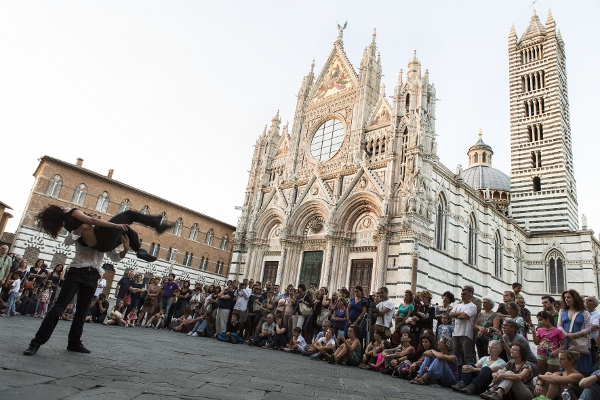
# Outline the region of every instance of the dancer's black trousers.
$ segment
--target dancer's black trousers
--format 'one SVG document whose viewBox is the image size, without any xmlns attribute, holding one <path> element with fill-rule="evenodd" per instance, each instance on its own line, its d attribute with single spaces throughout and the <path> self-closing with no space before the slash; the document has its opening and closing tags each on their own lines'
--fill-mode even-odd
<svg viewBox="0 0 600 400">
<path fill-rule="evenodd" d="M 86 314 L 95 292 L 100 275 L 97 269 L 91 267 L 79 268 L 71 267 L 65 275 L 61 291 L 54 305 L 46 315 L 40 327 L 30 345 L 38 347 L 46 343 L 50 338 L 57 324 L 62 313 L 77 293 L 77 300 L 76 311 L 71 326 L 68 337 L 68 344 L 76 346 L 81 344 L 81 338 Z"/>
<path fill-rule="evenodd" d="M 114 228 L 95 226 L 94 231 L 96 237 L 97 243 L 93 248 L 100 252 L 108 252 L 113 250 L 121 244 L 121 237 L 124 233 L 128 236 L 130 243 L 130 248 L 137 252 L 140 248 L 140 241 L 137 232 L 130 227 L 126 232 L 118 228 Z M 132 210 L 128 210 L 118 214 L 108 221 L 117 224 L 131 224 L 137 222 L 156 229 L 160 224 L 162 219 L 160 216 L 149 216 Z"/>
</svg>

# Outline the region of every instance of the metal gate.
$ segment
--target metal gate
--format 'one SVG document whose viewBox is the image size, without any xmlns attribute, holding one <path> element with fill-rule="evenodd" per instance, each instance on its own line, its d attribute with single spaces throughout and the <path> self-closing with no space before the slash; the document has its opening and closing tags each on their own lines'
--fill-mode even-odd
<svg viewBox="0 0 600 400">
<path fill-rule="evenodd" d="M 323 251 L 313 251 L 311 252 L 303 252 L 303 258 L 301 272 L 298 284 L 305 284 L 308 289 L 312 283 L 316 284 L 318 286 L 320 282 L 320 278 L 323 259 Z"/>
</svg>

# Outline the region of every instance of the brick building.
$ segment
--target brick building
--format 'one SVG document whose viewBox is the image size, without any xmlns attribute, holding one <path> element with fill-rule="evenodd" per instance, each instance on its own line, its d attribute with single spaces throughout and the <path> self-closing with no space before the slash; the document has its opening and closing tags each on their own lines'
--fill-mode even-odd
<svg viewBox="0 0 600 400">
<path fill-rule="evenodd" d="M 160 214 L 167 220 L 175 223 L 175 228 L 158 236 L 154 230 L 135 223 L 134 228 L 139 234 L 143 247 L 159 259 L 151 263 L 138 259 L 132 251 L 122 261 L 115 265 L 108 261 L 105 265 L 107 285 L 106 293 L 114 293 L 117 279 L 129 269 L 144 273 L 147 280 L 152 275 L 163 275 L 172 270 L 181 279 L 211 283 L 224 283 L 229 271 L 232 247 L 231 240 L 236 227 L 112 179 L 113 170 L 109 170 L 106 176 L 84 168 L 82 159 L 78 158 L 76 165 L 44 155 L 33 175 L 35 180 L 14 240 L 12 251 L 22 254 L 30 265 L 41 257 L 52 269 L 56 264 L 68 262 L 69 257 L 74 255 L 73 250 L 62 245 L 62 237 L 55 240 L 37 230 L 35 215 L 48 204 L 55 204 L 97 214 L 106 220 L 124 210 L 131 209 L 154 215 Z"/>
</svg>

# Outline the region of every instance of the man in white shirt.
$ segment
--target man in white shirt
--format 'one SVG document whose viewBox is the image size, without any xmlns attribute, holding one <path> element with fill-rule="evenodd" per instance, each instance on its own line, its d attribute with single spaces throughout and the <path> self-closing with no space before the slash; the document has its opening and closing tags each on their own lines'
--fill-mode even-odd
<svg viewBox="0 0 600 400">
<path fill-rule="evenodd" d="M 77 240 L 78 236 L 69 233 L 64 241 L 65 246 L 75 245 L 75 256 L 70 265 L 64 279 L 61 291 L 52 309 L 48 312 L 35 336 L 31 341 L 29 347 L 23 354 L 30 356 L 36 354 L 40 346 L 46 343 L 50 338 L 58 322 L 60 316 L 77 294 L 77 306 L 68 337 L 68 343 L 67 350 L 82 353 L 91 353 L 81 342 L 85 317 L 98 284 L 98 280 L 104 272 L 102 266 L 105 255 L 116 263 L 125 256 L 129 250 L 129 239 L 126 235 L 122 235 L 121 239 L 124 249 L 120 252 L 116 249 L 106 253 L 100 252 L 90 247 L 83 247 Z"/>
<path fill-rule="evenodd" d="M 391 338 L 391 329 L 393 321 L 394 312 L 395 306 L 393 301 L 389 297 L 389 292 L 387 287 L 383 287 L 378 290 L 381 300 L 376 306 L 376 307 L 379 312 L 375 314 L 377 318 L 374 325 L 383 327 L 387 338 Z"/>
<path fill-rule="evenodd" d="M 476 362 L 475 355 L 475 345 L 472 338 L 473 334 L 473 326 L 475 317 L 477 313 L 477 307 L 472 301 L 474 290 L 472 286 L 467 285 L 462 288 L 461 295 L 462 303 L 455 306 L 449 314 L 450 318 L 455 318 L 455 325 L 453 337 L 455 344 L 455 353 L 459 365 L 463 365 Z"/>
<path fill-rule="evenodd" d="M 590 313 L 591 331 L 591 338 L 595 341 L 595 345 L 598 345 L 598 338 L 600 331 L 600 313 L 595 309 L 598 307 L 599 301 L 595 296 L 588 296 L 585 300 L 585 309 Z"/>
<path fill-rule="evenodd" d="M 94 296 L 94 300 L 102 293 L 107 284 L 106 280 L 103 278 L 104 274 L 101 274 L 100 278 L 97 283 L 97 285 Z"/>
<path fill-rule="evenodd" d="M 235 291 L 236 302 L 233 308 L 233 314 L 238 316 L 238 321 L 244 326 L 247 319 L 247 310 L 249 297 L 251 294 L 251 289 L 247 287 L 248 280 L 244 279 L 242 283 L 240 283 L 238 287 Z"/>
</svg>

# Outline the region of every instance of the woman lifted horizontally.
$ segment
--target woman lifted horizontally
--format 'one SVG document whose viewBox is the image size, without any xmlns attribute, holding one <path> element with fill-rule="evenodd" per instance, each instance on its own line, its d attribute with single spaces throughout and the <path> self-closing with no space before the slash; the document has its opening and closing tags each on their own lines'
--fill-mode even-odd
<svg viewBox="0 0 600 400">
<path fill-rule="evenodd" d="M 75 208 L 70 209 L 53 205 L 49 205 L 37 214 L 36 218 L 42 231 L 56 239 L 62 228 L 79 236 L 78 241 L 83 247 L 90 247 L 100 252 L 112 251 L 120 245 L 123 232 L 129 237 L 131 249 L 135 251 L 138 258 L 151 262 L 155 261 L 156 257 L 149 254 L 146 250 L 141 248 L 138 234 L 129 225 L 134 222 L 140 223 L 153 228 L 160 234 L 175 225 L 171 223 L 161 223 L 162 216 L 149 216 L 130 210 L 119 213 L 108 221 L 103 220 L 96 216 L 91 216 Z"/>
</svg>

